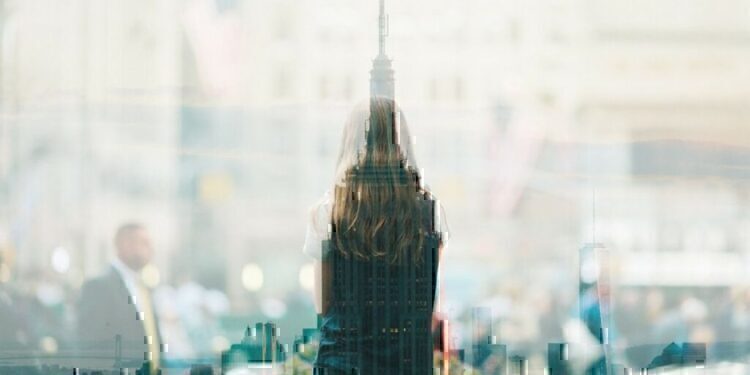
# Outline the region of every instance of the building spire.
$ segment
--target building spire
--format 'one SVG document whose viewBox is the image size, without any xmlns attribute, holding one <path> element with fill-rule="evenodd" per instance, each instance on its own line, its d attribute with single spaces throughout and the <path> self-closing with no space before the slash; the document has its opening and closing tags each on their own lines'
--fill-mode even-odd
<svg viewBox="0 0 750 375">
<path fill-rule="evenodd" d="M 373 61 L 373 67 L 371 71 L 371 97 L 385 97 L 393 99 L 395 95 L 394 82 L 394 72 L 391 66 L 391 60 L 386 56 L 385 45 L 385 39 L 388 34 L 388 18 L 385 12 L 385 0 L 379 0 L 379 53 Z"/>
<path fill-rule="evenodd" d="M 385 13 L 385 0 L 380 0 L 379 5 L 379 56 L 385 57 L 385 39 L 388 34 L 388 21 L 387 17 Z"/>
</svg>

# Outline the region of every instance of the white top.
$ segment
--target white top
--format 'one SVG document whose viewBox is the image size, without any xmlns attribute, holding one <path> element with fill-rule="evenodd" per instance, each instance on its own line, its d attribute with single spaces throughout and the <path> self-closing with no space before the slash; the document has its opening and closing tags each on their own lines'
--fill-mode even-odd
<svg viewBox="0 0 750 375">
<path fill-rule="evenodd" d="M 327 191 L 318 203 L 311 208 L 310 217 L 307 227 L 303 253 L 315 259 L 321 259 L 323 255 L 322 242 L 324 240 L 330 239 L 331 229 L 332 203 L 331 191 Z M 441 233 L 442 245 L 444 249 L 450 236 L 450 233 L 443 206 L 441 204 L 438 215 L 436 231 Z"/>
</svg>

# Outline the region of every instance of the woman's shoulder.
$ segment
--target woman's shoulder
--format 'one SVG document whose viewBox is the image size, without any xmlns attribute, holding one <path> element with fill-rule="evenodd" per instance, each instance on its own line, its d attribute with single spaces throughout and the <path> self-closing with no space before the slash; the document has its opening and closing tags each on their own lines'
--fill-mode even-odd
<svg viewBox="0 0 750 375">
<path fill-rule="evenodd" d="M 320 219 L 325 222 L 329 220 L 332 209 L 333 202 L 331 190 L 327 190 L 323 195 L 310 209 L 311 217 L 313 221 L 317 221 Z"/>
</svg>

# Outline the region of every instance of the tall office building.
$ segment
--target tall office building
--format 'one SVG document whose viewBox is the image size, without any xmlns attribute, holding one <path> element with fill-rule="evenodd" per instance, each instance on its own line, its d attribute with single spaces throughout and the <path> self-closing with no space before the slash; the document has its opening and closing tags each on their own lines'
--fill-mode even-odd
<svg viewBox="0 0 750 375">
<path fill-rule="evenodd" d="M 374 368 L 360 368 L 360 372 L 369 374 L 385 373 L 392 369 L 402 369 L 408 373 L 431 373 L 433 366 L 433 336 L 431 328 L 432 310 L 435 302 L 437 262 L 437 240 L 431 235 L 425 241 L 423 260 L 419 266 L 412 261 L 405 264 L 389 264 L 387 259 L 379 258 L 363 261 L 352 255 L 344 256 L 334 247 L 329 253 L 331 289 L 323 292 L 323 302 L 339 323 L 341 341 L 321 349 L 352 360 L 357 363 L 359 358 L 367 358 Z"/>
<path fill-rule="evenodd" d="M 567 343 L 548 343 L 547 360 L 547 366 L 549 371 L 549 375 L 568 375 L 572 374 L 569 365 L 569 347 Z"/>
<path fill-rule="evenodd" d="M 253 327 L 247 326 L 242 342 L 238 344 L 233 344 L 228 350 L 223 352 L 221 358 L 221 363 L 223 371 L 228 371 L 234 368 L 276 369 L 283 366 L 289 348 L 279 342 L 280 332 L 276 325 L 270 322 L 264 323 L 258 323 Z"/>
<path fill-rule="evenodd" d="M 471 363 L 475 368 L 479 368 L 485 360 L 489 354 L 489 347 L 493 338 L 491 309 L 486 307 L 477 307 L 472 309 L 472 330 L 471 345 L 472 349 L 471 354 Z"/>
<path fill-rule="evenodd" d="M 528 359 L 523 356 L 518 355 L 514 355 L 509 358 L 509 374 L 529 375 L 529 363 Z"/>
<path fill-rule="evenodd" d="M 368 256 L 360 256 L 338 247 L 341 241 L 347 241 L 352 232 L 333 226 L 330 240 L 325 240 L 322 246 L 329 249 L 325 261 L 330 268 L 322 277 L 331 284 L 322 292 L 323 304 L 328 311 L 320 331 L 340 339 L 330 343 L 321 343 L 319 358 L 334 357 L 342 358 L 341 366 L 352 366 L 363 374 L 376 374 L 400 371 L 407 373 L 431 373 L 433 369 L 433 341 L 431 326 L 436 292 L 439 233 L 429 229 L 420 243 L 421 248 L 411 248 L 407 254 L 408 259 L 393 259 L 387 251 L 384 255 L 376 255 L 381 246 L 392 246 L 387 228 L 378 233 L 378 237 L 359 244 L 373 252 Z M 403 155 L 392 149 L 397 156 L 388 160 L 389 164 L 381 164 L 374 158 L 365 158 L 365 162 L 349 170 L 341 183 L 335 187 L 334 196 L 338 196 L 350 188 L 360 186 L 376 190 L 384 187 L 403 190 L 406 194 L 415 194 L 413 175 L 403 167 Z M 387 22 L 384 0 L 380 0 L 379 12 L 379 53 L 374 61 L 371 76 L 371 97 L 393 97 L 393 71 L 385 54 L 385 41 Z M 376 118 L 376 112 L 371 110 L 370 125 L 395 132 L 398 117 L 395 106 L 392 114 Z M 420 222 L 434 224 L 436 202 L 429 199 L 418 199 Z M 369 138 L 378 132 L 368 131 L 368 152 L 377 146 L 377 140 Z M 421 254 L 419 259 L 412 258 L 410 254 Z"/>
</svg>

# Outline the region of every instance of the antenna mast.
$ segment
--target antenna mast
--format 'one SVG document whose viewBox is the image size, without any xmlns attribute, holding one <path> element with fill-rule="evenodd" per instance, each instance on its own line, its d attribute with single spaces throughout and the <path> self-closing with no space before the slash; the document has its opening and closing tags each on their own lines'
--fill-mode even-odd
<svg viewBox="0 0 750 375">
<path fill-rule="evenodd" d="M 384 4 L 385 0 L 380 0 L 379 7 L 379 56 L 385 56 L 385 39 L 388 34 L 388 21 L 387 17 L 385 13 L 385 6 Z"/>
<path fill-rule="evenodd" d="M 386 55 L 386 48 L 385 41 L 389 31 L 389 26 L 388 17 L 385 11 L 385 0 L 379 0 L 379 53 L 373 61 L 373 67 L 371 71 L 371 97 L 385 97 L 393 99 L 395 97 L 394 80 L 394 72 L 392 68 L 391 61 Z"/>
</svg>

